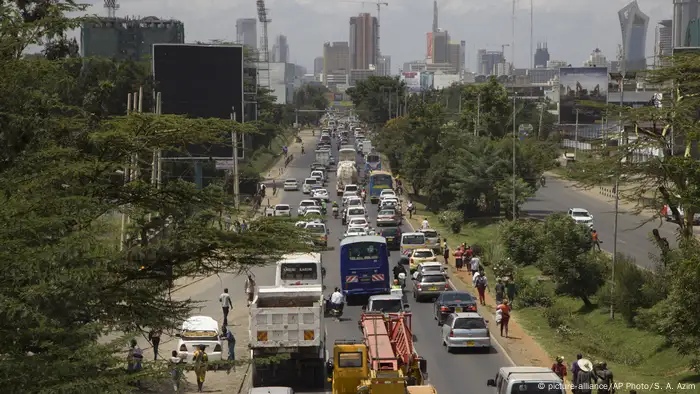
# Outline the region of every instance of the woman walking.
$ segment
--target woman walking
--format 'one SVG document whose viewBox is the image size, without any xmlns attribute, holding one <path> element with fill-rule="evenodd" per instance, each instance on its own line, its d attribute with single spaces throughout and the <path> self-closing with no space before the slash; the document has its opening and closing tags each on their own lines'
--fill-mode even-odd
<svg viewBox="0 0 700 394">
<path fill-rule="evenodd" d="M 504 329 L 505 331 L 505 337 L 508 338 L 508 326 L 510 315 L 511 309 L 509 305 L 509 301 L 507 299 L 502 302 L 504 303 L 497 307 L 497 310 L 500 311 L 501 316 L 500 329 L 500 333 L 503 338 L 504 335 Z"/>
</svg>

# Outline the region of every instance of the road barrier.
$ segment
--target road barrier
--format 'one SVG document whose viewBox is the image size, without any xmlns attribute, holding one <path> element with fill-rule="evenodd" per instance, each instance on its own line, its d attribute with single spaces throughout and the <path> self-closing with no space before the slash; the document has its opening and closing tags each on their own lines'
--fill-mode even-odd
<svg viewBox="0 0 700 394">
<path fill-rule="evenodd" d="M 615 189 L 612 187 L 606 187 L 600 186 L 599 189 L 599 193 L 605 197 L 611 198 L 615 198 Z"/>
</svg>

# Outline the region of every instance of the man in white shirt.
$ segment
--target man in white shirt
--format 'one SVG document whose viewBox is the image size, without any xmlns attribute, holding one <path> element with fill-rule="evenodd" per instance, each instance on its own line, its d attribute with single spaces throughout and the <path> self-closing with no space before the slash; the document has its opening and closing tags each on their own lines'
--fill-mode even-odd
<svg viewBox="0 0 700 394">
<path fill-rule="evenodd" d="M 330 299 L 331 307 L 334 309 L 339 309 L 344 302 L 344 296 L 338 287 L 336 287 L 334 293 L 333 292 Z"/>
<path fill-rule="evenodd" d="M 228 292 L 228 288 L 225 288 L 223 293 L 220 295 L 219 300 L 222 306 L 223 316 L 223 325 L 227 327 L 227 320 L 228 314 L 233 305 L 232 304 L 231 298 L 229 293 Z"/>
<path fill-rule="evenodd" d="M 427 218 L 424 218 L 423 222 L 422 223 L 422 229 L 429 229 L 429 224 Z"/>
<path fill-rule="evenodd" d="M 472 275 L 473 275 L 480 270 L 480 263 L 481 265 L 480 258 L 477 256 L 475 256 L 471 258 L 470 263 L 470 268 Z"/>
</svg>

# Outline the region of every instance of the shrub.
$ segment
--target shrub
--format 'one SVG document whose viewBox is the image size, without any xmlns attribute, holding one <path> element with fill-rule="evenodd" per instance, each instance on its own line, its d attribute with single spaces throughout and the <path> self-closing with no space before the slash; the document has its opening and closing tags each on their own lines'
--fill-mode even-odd
<svg viewBox="0 0 700 394">
<path fill-rule="evenodd" d="M 455 234 L 459 234 L 461 230 L 462 226 L 464 222 L 464 216 L 462 212 L 453 210 L 442 211 L 438 216 L 438 222 L 443 225 L 449 228 L 451 232 Z"/>
<path fill-rule="evenodd" d="M 542 240 L 542 236 L 543 224 L 534 220 L 518 220 L 512 221 L 502 222 L 499 228 L 499 236 L 500 240 L 505 247 L 506 252 L 511 259 L 517 263 L 525 265 L 533 264 L 539 259 L 544 247 Z"/>
<path fill-rule="evenodd" d="M 473 245 L 472 247 L 475 253 L 483 257 L 482 263 L 487 266 L 495 265 L 499 262 L 506 259 L 507 257 L 504 247 L 500 243 L 492 241 L 488 243 L 482 248 L 480 245 Z"/>
<path fill-rule="evenodd" d="M 494 263 L 492 268 L 497 279 L 498 278 L 511 277 L 515 277 L 516 272 L 517 268 L 516 264 L 510 259 L 506 259 Z"/>
<path fill-rule="evenodd" d="M 518 294 L 515 299 L 518 307 L 550 307 L 553 303 L 554 294 L 552 290 L 549 286 L 542 286 L 538 281 L 520 281 L 516 280 L 516 289 L 518 290 Z"/>
<path fill-rule="evenodd" d="M 550 328 L 557 328 L 566 325 L 567 322 L 570 316 L 570 311 L 563 306 L 556 303 L 548 307 L 543 310 L 543 314 Z"/>
</svg>

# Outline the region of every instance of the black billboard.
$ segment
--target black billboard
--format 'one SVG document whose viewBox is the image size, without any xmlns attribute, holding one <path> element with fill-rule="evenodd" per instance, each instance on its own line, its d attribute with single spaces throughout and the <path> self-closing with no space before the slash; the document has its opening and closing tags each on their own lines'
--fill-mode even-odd
<svg viewBox="0 0 700 394">
<path fill-rule="evenodd" d="M 243 45 L 157 44 L 153 44 L 153 72 L 157 91 L 161 93 L 161 114 L 186 115 L 192 118 L 210 118 L 231 119 L 232 108 L 236 115 L 236 121 L 240 122 L 244 121 Z M 230 145 L 187 146 L 188 155 L 194 157 L 231 158 L 233 153 Z M 222 130 L 221 131 L 230 135 L 230 131 Z"/>
</svg>

